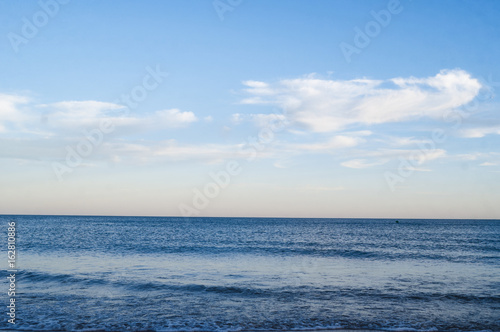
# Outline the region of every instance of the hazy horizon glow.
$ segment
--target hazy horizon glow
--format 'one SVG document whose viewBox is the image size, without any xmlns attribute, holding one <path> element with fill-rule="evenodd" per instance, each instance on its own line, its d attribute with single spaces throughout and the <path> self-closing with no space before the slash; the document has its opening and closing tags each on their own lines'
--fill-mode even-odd
<svg viewBox="0 0 500 332">
<path fill-rule="evenodd" d="M 374 1 L 370 2 L 312 1 L 223 1 L 179 1 L 138 3 L 126 0 L 120 3 L 43 0 L 18 3 L 0 1 L 1 33 L 0 58 L 0 214 L 51 214 L 86 215 L 389 218 L 500 218 L 500 106 L 497 95 L 500 89 L 500 69 L 496 62 L 500 55 L 500 3 L 493 1 Z"/>
</svg>

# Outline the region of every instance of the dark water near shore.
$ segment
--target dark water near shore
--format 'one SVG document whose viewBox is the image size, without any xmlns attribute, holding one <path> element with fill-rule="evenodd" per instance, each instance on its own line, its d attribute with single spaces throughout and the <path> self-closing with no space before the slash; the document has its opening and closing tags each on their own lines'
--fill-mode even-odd
<svg viewBox="0 0 500 332">
<path fill-rule="evenodd" d="M 0 216 L 4 231 L 4 251 L 7 246 L 7 221 L 16 220 L 18 241 L 16 311 L 16 325 L 8 324 L 5 306 L 0 328 L 30 330 L 73 330 L 100 329 L 114 331 L 132 330 L 187 331 L 352 328 L 364 328 L 397 330 L 500 331 L 500 221 L 444 220 L 412 220 L 336 219 L 195 218 L 87 217 L 45 216 Z M 6 276 L 7 258 L 4 254 L 3 271 Z M 7 294 L 7 282 L 4 277 L 4 293 Z M 2 296 L 4 305 L 9 299 Z"/>
</svg>

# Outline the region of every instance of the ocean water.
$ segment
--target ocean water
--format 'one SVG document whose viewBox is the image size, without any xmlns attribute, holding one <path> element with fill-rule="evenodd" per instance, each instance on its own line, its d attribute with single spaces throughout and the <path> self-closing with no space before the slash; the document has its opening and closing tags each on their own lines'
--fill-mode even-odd
<svg viewBox="0 0 500 332">
<path fill-rule="evenodd" d="M 4 310 L 1 329 L 35 330 L 186 331 L 293 330 L 336 328 L 428 331 L 500 331 L 500 220 L 414 220 L 349 219 L 196 218 L 41 216 L 0 216 L 5 229 L 4 243 L 7 248 L 7 222 L 15 219 L 17 228 L 16 325 L 7 322 L 7 298 L 3 296 Z M 7 294 L 7 282 L 4 277 L 2 293 Z M 6 275 L 7 259 L 4 254 L 3 270 Z"/>
</svg>

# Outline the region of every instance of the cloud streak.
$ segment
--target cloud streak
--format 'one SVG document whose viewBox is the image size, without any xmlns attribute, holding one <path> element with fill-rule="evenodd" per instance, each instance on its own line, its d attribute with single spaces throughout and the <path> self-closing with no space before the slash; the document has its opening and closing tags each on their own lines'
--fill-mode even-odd
<svg viewBox="0 0 500 332">
<path fill-rule="evenodd" d="M 117 128 L 116 132 L 131 133 L 149 130 L 158 130 L 185 127 L 199 120 L 194 113 L 177 109 L 167 109 L 140 115 L 131 115 L 126 107 L 120 104 L 90 100 L 84 101 L 65 101 L 48 104 L 40 104 L 32 103 L 29 98 L 21 96 L 0 94 L 0 132 L 22 133 L 41 134 L 46 136 L 57 135 L 70 136 L 69 134 L 77 132 L 83 129 L 96 128 L 102 120 L 107 121 Z"/>
<path fill-rule="evenodd" d="M 408 122 L 426 118 L 439 119 L 445 112 L 467 104 L 475 98 L 483 86 L 462 69 L 442 71 L 434 76 L 421 78 L 412 77 L 383 80 L 366 79 L 342 80 L 317 79 L 314 75 L 271 83 L 256 81 L 244 81 L 248 98 L 243 99 L 242 104 L 270 105 L 279 106 L 283 114 L 233 113 L 231 120 L 235 126 L 247 121 L 259 128 L 266 128 L 277 122 L 289 122 L 288 133 L 294 136 L 290 142 L 285 134 L 266 146 L 264 151 L 259 152 L 259 159 L 276 159 L 275 167 L 287 167 L 286 159 L 302 155 L 325 154 L 334 155 L 342 166 L 355 169 L 363 169 L 384 165 L 393 160 L 418 156 L 417 166 L 446 156 L 445 149 L 434 149 L 425 153 L 411 146 L 425 145 L 430 140 L 411 137 L 401 137 L 390 135 L 378 135 L 363 126 L 395 122 Z M 120 104 L 90 100 L 84 101 L 64 101 L 47 104 L 37 104 L 25 96 L 0 94 L 0 144 L 4 157 L 37 160 L 60 158 L 66 145 L 76 143 L 82 136 L 82 130 L 96 128 L 103 119 L 111 123 L 116 128 L 90 158 L 97 160 L 136 161 L 145 162 L 195 160 L 211 163 L 234 158 L 247 158 L 239 141 L 219 143 L 202 141 L 190 143 L 175 140 L 173 136 L 162 132 L 168 129 L 185 128 L 200 120 L 194 113 L 173 108 L 142 114 L 130 114 L 127 108 Z M 500 133 L 498 126 L 463 130 L 462 135 L 468 137 L 482 137 L 488 134 Z M 148 141 L 135 139 L 135 133 L 158 131 L 158 135 Z M 214 119 L 207 117 L 205 121 L 209 123 Z M 357 128 L 349 132 L 350 127 Z"/>
<path fill-rule="evenodd" d="M 465 129 L 461 131 L 461 135 L 464 137 L 469 138 L 481 138 L 487 135 L 496 134 L 496 135 L 500 135 L 500 125 L 496 125 L 498 126 L 489 126 Z"/>
<path fill-rule="evenodd" d="M 282 80 L 274 84 L 255 81 L 246 81 L 242 83 L 247 87 L 245 91 L 249 96 L 242 100 L 242 104 L 269 104 L 279 106 L 291 121 L 314 132 L 333 132 L 341 130 L 351 125 L 363 124 L 368 125 L 415 120 L 422 118 L 440 118 L 447 112 L 470 102 L 477 96 L 482 86 L 479 81 L 463 70 L 443 70 L 435 76 L 423 78 L 396 78 L 385 80 L 362 79 L 348 80 L 328 80 L 315 78 L 313 74 L 305 78 L 288 79 Z"/>
</svg>

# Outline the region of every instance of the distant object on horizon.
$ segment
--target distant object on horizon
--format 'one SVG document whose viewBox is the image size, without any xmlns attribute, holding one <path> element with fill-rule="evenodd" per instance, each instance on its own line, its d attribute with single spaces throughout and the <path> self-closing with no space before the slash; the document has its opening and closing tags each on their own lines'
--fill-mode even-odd
<svg viewBox="0 0 500 332">
<path fill-rule="evenodd" d="M 399 220 L 394 221 L 397 223 L 399 223 Z"/>
</svg>

